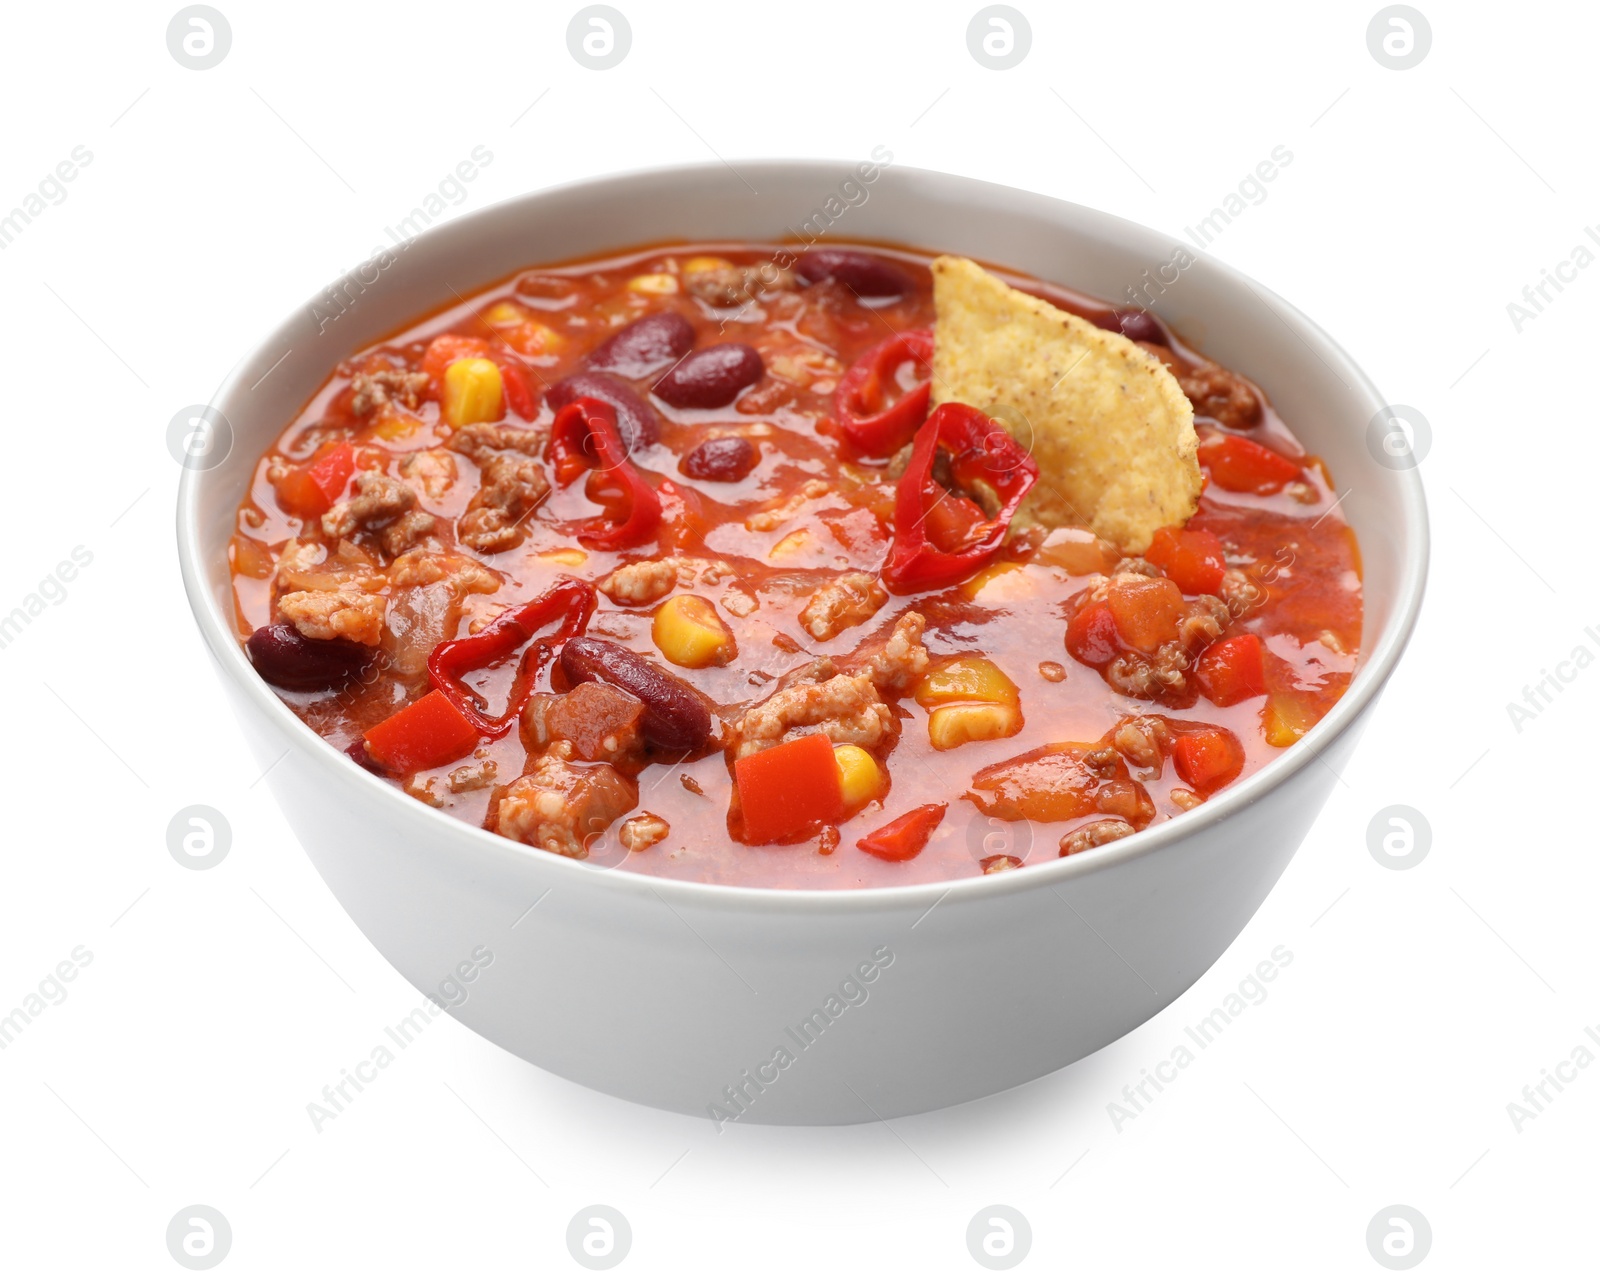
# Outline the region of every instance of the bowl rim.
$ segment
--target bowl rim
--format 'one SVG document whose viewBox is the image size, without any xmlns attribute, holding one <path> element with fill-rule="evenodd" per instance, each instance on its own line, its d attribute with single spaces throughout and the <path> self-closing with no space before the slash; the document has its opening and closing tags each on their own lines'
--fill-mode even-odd
<svg viewBox="0 0 1600 1277">
<path fill-rule="evenodd" d="M 1335 706 L 1295 745 L 1195 809 L 1103 846 L 1025 867 L 1026 871 L 870 887 L 796 888 L 711 883 L 618 870 L 524 846 L 420 803 L 335 749 L 298 718 L 253 669 L 232 625 L 207 586 L 198 516 L 200 491 L 213 471 L 183 467 L 177 497 L 177 549 L 184 588 L 201 635 L 226 678 L 294 742 L 307 744 L 315 766 L 335 769 L 328 779 L 362 787 L 373 802 L 393 804 L 399 820 L 415 820 L 439 855 L 465 851 L 491 859 L 522 862 L 575 887 L 600 887 L 703 908 L 778 912 L 827 906 L 846 912 L 931 909 L 948 897 L 972 901 L 1050 887 L 1159 853 L 1232 818 L 1315 763 L 1355 723 L 1386 683 L 1413 633 L 1425 591 L 1430 549 L 1427 507 L 1418 466 L 1394 472 L 1400 491 L 1396 528 L 1406 545 L 1391 614 Z M 707 162 L 640 167 L 567 181 L 510 196 L 422 231 L 418 238 L 465 237 L 473 226 L 516 206 L 527 206 L 587 188 L 619 187 L 668 179 L 690 181 L 727 175 L 724 163 Z M 1076 231 L 1115 237 L 1162 235 L 1139 223 L 1059 198 L 957 174 L 896 164 L 884 172 L 912 182 L 957 183 L 989 198 L 1068 215 Z M 1192 249 L 1227 286 L 1251 291 L 1352 388 L 1379 404 L 1387 402 L 1347 352 L 1298 308 L 1227 263 Z M 223 406 L 237 393 L 255 355 L 289 346 L 292 327 L 324 290 L 319 290 L 234 363 L 209 403 Z M 785 173 L 808 169 L 826 178 L 852 166 L 853 161 L 797 158 L 740 160 L 745 170 Z"/>
</svg>

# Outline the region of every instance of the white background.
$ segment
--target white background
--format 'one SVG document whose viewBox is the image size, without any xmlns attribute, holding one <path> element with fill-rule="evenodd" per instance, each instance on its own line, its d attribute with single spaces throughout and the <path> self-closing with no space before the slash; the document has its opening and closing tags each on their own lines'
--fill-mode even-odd
<svg viewBox="0 0 1600 1277">
<path fill-rule="evenodd" d="M 1518 334 L 1506 307 L 1600 222 L 1592 122 L 1595 13 L 1530 4 L 1468 10 L 1421 0 L 1434 44 L 1414 70 L 1380 67 L 1365 43 L 1376 5 L 1051 5 L 1021 0 L 1034 43 L 1015 70 L 981 68 L 964 38 L 977 4 L 618 2 L 632 25 L 632 52 L 613 71 L 583 69 L 564 34 L 576 6 L 217 2 L 232 26 L 232 51 L 211 71 L 181 67 L 164 43 L 175 5 L 9 6 L 0 92 L 0 212 L 18 202 L 79 144 L 93 161 L 0 255 L 7 475 L 0 614 L 16 605 L 78 545 L 94 560 L 1 656 L 9 807 L 0 943 L 0 1014 L 82 944 L 94 959 L 0 1055 L 0 1267 L 9 1272 L 178 1272 L 163 1235 L 178 1208 L 204 1202 L 232 1222 L 225 1272 L 577 1272 L 563 1238 L 579 1207 L 607 1202 L 632 1222 L 631 1272 L 971 1272 L 965 1225 L 982 1206 L 1005 1202 L 1030 1219 L 1034 1246 L 1021 1271 L 1372 1272 L 1367 1222 L 1392 1202 L 1423 1212 L 1435 1239 L 1423 1272 L 1547 1272 L 1590 1265 L 1600 1067 L 1586 1069 L 1519 1133 L 1506 1108 L 1600 1024 L 1594 944 L 1593 714 L 1600 671 L 1587 670 L 1519 732 L 1505 707 L 1600 626 L 1593 568 L 1597 269 L 1587 270 Z M 1428 602 L 1414 643 L 1332 800 L 1274 893 L 1217 966 L 1173 1006 L 1097 1055 L 1023 1089 L 948 1112 L 846 1129 L 732 1128 L 630 1106 L 543 1074 L 442 1017 L 341 1116 L 315 1132 L 305 1107 L 421 1001 L 346 918 L 290 837 L 223 703 L 179 590 L 171 525 L 178 470 L 163 441 L 172 414 L 209 397 L 231 365 L 292 308 L 368 255 L 391 225 L 480 143 L 494 155 L 454 213 L 556 182 L 647 164 L 765 156 L 864 158 L 880 143 L 902 164 L 948 170 L 1061 196 L 1181 235 L 1281 143 L 1294 162 L 1212 249 L 1304 309 L 1348 348 L 1391 400 L 1417 406 L 1433 424 L 1423 472 L 1436 540 Z M 1119 1132 L 1106 1108 L 1277 945 L 1294 962 L 1194 1065 Z M 167 821 L 193 802 L 225 812 L 235 838 L 224 863 L 195 873 L 167 854 Z M 1368 854 L 1368 821 L 1395 802 L 1424 812 L 1434 841 L 1420 866 L 1396 873 Z"/>
</svg>

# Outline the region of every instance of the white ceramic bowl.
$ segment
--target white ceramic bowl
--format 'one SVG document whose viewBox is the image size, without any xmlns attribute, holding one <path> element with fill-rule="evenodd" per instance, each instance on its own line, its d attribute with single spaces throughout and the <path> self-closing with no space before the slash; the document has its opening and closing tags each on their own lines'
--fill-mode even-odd
<svg viewBox="0 0 1600 1277">
<path fill-rule="evenodd" d="M 401 254 L 341 283 L 348 307 L 321 331 L 310 302 L 240 363 L 215 402 L 233 429 L 227 458 L 183 475 L 177 534 L 184 580 L 197 622 L 256 753 L 279 803 L 318 870 L 362 931 L 416 988 L 433 997 L 482 946 L 493 954 L 452 1011 L 461 1022 L 540 1067 L 616 1096 L 694 1115 L 742 1108 L 744 1122 L 847 1123 L 914 1113 L 988 1095 L 1056 1070 L 1125 1034 L 1177 997 L 1217 959 L 1262 902 L 1315 818 L 1412 629 L 1423 592 L 1427 554 L 1426 508 L 1416 470 L 1383 463 L 1367 428 L 1385 401 L 1334 342 L 1285 302 L 1215 261 L 1197 260 L 1155 301 L 1155 310 L 1214 357 L 1258 381 L 1308 448 L 1328 461 L 1364 553 L 1366 614 L 1360 667 L 1346 695 L 1300 744 L 1194 812 L 1102 848 L 1007 874 L 896 888 L 827 892 L 710 886 L 613 871 L 517 845 L 434 811 L 364 771 L 304 727 L 250 667 L 232 626 L 226 542 L 255 461 L 340 359 L 440 304 L 527 266 L 660 240 L 785 239 L 820 211 L 843 208 L 823 242 L 882 240 L 974 256 L 1111 299 L 1173 256 L 1174 240 L 1071 203 L 953 176 L 891 167 L 863 185 L 846 162 L 770 162 L 668 168 L 579 183 L 510 200 L 425 233 Z"/>
</svg>

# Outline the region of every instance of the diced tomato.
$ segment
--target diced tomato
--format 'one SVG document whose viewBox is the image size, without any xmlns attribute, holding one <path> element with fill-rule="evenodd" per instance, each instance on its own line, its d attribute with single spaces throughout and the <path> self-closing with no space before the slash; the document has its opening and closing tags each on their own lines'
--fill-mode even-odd
<svg viewBox="0 0 1600 1277">
<path fill-rule="evenodd" d="M 1221 540 L 1212 532 L 1165 527 L 1157 530 L 1144 556 L 1149 562 L 1162 569 L 1169 579 L 1173 580 L 1185 594 L 1215 594 L 1220 590 L 1226 563 Z"/>
<path fill-rule="evenodd" d="M 1184 614 L 1185 605 L 1181 590 L 1174 581 L 1164 578 L 1135 575 L 1116 579 L 1108 590 L 1107 601 L 1118 633 L 1126 644 L 1145 652 L 1155 652 L 1162 644 L 1178 637 L 1178 625 Z"/>
<path fill-rule="evenodd" d="M 303 517 L 314 518 L 326 513 L 340 496 L 354 471 L 356 459 L 354 449 L 348 441 L 325 446 L 310 463 L 292 469 L 278 481 L 275 487 L 280 503 L 286 510 Z"/>
<path fill-rule="evenodd" d="M 1206 727 L 1178 735 L 1173 748 L 1174 761 L 1179 775 L 1198 792 L 1207 794 L 1232 781 L 1241 773 L 1245 760 L 1243 747 L 1235 734 L 1222 727 Z"/>
<path fill-rule="evenodd" d="M 814 733 L 736 760 L 735 773 L 743 822 L 744 841 L 756 845 L 795 840 L 823 825 L 835 824 L 843 817 L 844 805 L 839 772 L 831 742 L 825 734 Z"/>
<path fill-rule="evenodd" d="M 368 731 L 363 738 L 369 756 L 392 774 L 402 775 L 441 766 L 464 756 L 477 746 L 480 738 L 478 730 L 441 691 L 435 690 L 384 720 Z"/>
<path fill-rule="evenodd" d="M 1200 657 L 1196 670 L 1196 678 L 1201 691 L 1210 701 L 1219 706 L 1229 706 L 1250 698 L 1265 694 L 1266 686 L 1262 642 L 1256 634 L 1243 634 L 1213 642 Z"/>
<path fill-rule="evenodd" d="M 921 852 L 942 820 L 948 804 L 939 803 L 920 806 L 857 841 L 858 848 L 886 861 L 905 861 L 913 858 Z"/>
<path fill-rule="evenodd" d="M 1206 439 L 1199 445 L 1199 460 L 1219 487 L 1228 491 L 1266 495 L 1277 493 L 1288 483 L 1299 478 L 1302 472 L 1299 464 L 1253 440 L 1235 435 L 1215 434 Z"/>
<path fill-rule="evenodd" d="M 1079 662 L 1092 667 L 1107 665 L 1121 650 L 1115 620 L 1108 605 L 1103 602 L 1089 604 L 1080 609 L 1069 624 L 1065 641 L 1068 650 Z"/>
</svg>

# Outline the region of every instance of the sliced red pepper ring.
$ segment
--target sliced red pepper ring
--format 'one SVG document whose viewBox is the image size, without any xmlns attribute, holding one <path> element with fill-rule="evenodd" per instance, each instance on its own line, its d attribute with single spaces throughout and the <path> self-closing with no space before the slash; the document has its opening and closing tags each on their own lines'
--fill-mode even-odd
<svg viewBox="0 0 1600 1277">
<path fill-rule="evenodd" d="M 441 643 L 431 653 L 427 665 L 433 686 L 482 734 L 496 740 L 509 731 L 531 695 L 539 675 L 560 645 L 584 631 L 597 603 L 593 585 L 571 578 L 564 578 L 539 598 L 501 613 L 478 634 Z M 532 638 L 524 652 L 503 713 L 490 715 L 481 696 L 463 681 L 466 674 L 499 664 Z M 540 630 L 559 618 L 561 624 L 553 635 L 535 639 Z"/>
<path fill-rule="evenodd" d="M 952 585 L 980 569 L 1004 543 L 1013 516 L 1038 478 L 1038 465 L 999 423 L 966 404 L 946 403 L 937 408 L 917 432 L 910 461 L 897 489 L 894 538 L 880 576 L 893 593 L 904 594 Z M 951 472 L 957 484 L 970 489 L 978 481 L 993 489 L 1002 504 L 993 518 L 985 518 L 976 504 L 947 490 L 932 476 L 936 457 L 941 446 L 950 454 Z M 956 502 L 944 511 L 937 507 Z"/>
<path fill-rule="evenodd" d="M 895 334 L 861 355 L 843 375 L 835 395 L 835 414 L 840 430 L 851 446 L 868 457 L 888 458 L 910 441 L 928 414 L 930 383 L 926 377 L 892 402 L 887 402 L 897 389 L 896 372 L 909 361 L 930 372 L 934 342 L 932 329 L 917 329 Z"/>
<path fill-rule="evenodd" d="M 886 861 L 905 861 L 913 858 L 922 851 L 945 815 L 947 803 L 921 805 L 856 842 L 858 848 Z"/>
<path fill-rule="evenodd" d="M 552 427 L 548 454 L 558 483 L 564 487 L 586 470 L 598 472 L 620 490 L 619 506 L 627 512 L 620 519 L 605 515 L 586 521 L 574 533 L 580 541 L 595 548 L 613 550 L 635 546 L 652 537 L 661 521 L 662 509 L 660 496 L 633 464 L 617 427 L 615 409 L 596 398 L 579 397 L 558 412 Z"/>
</svg>

